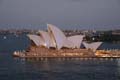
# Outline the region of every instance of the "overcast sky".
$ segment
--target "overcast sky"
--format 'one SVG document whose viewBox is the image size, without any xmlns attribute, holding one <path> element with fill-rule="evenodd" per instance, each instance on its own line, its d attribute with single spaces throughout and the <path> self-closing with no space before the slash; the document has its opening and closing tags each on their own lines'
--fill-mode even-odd
<svg viewBox="0 0 120 80">
<path fill-rule="evenodd" d="M 0 0 L 0 24 L 33 24 L 37 25 L 40 24 L 44 24 L 49 23 L 54 24 L 62 28 L 83 28 L 88 29 L 92 28 L 99 29 L 103 29 L 105 26 L 105 29 L 110 29 L 119 28 L 120 30 L 120 0 Z M 33 26 L 32 27 L 33 29 Z M 116 27 L 113 27 L 114 26 Z"/>
</svg>

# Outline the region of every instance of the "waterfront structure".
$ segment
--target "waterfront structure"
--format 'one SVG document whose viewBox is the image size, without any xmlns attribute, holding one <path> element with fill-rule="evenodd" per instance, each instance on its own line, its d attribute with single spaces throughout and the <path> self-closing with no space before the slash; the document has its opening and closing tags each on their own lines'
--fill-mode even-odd
<svg viewBox="0 0 120 80">
<path fill-rule="evenodd" d="M 103 43 L 101 42 L 95 42 L 89 43 L 83 42 L 84 35 L 78 35 L 68 36 L 66 37 L 64 33 L 58 28 L 55 26 L 51 24 L 47 24 L 47 27 L 48 31 L 42 31 L 40 30 L 36 33 L 38 34 L 29 34 L 27 35 L 32 42 L 30 43 L 33 44 L 33 45 L 29 47 L 26 51 L 21 52 L 17 51 L 14 52 L 13 56 L 20 57 L 29 58 L 33 57 L 38 58 L 80 58 L 80 57 L 84 58 L 88 57 L 89 58 L 94 57 L 92 58 L 97 57 L 120 57 L 120 51 L 111 52 L 113 51 L 96 50 L 98 49 L 98 47 Z M 86 49 L 80 49 L 81 44 L 83 44 Z"/>
<path fill-rule="evenodd" d="M 48 30 L 48 31 L 55 46 L 55 48 L 60 49 L 63 47 L 70 48 L 72 48 L 72 44 L 73 45 L 71 41 L 69 41 L 62 31 L 58 28 L 55 26 L 51 24 L 47 24 Z"/>
<path fill-rule="evenodd" d="M 39 46 L 44 45 L 44 41 L 42 37 L 37 35 L 27 35 L 32 42 L 33 40 L 33 43 L 37 46 Z"/>
<path fill-rule="evenodd" d="M 84 35 L 77 35 L 73 36 L 67 37 L 68 40 L 72 42 L 73 42 L 73 47 L 76 48 L 80 48 L 80 46 L 81 46 Z"/>
<path fill-rule="evenodd" d="M 42 37 L 44 41 L 45 47 L 50 48 L 51 47 L 55 47 L 53 43 L 49 33 L 45 31 L 39 30 L 38 33 L 38 35 Z"/>
<path fill-rule="evenodd" d="M 83 42 L 83 46 L 84 45 L 86 49 L 91 49 L 95 51 L 99 48 L 98 47 L 103 43 L 101 42 L 95 42 L 89 43 Z"/>
<path fill-rule="evenodd" d="M 55 26 L 51 24 L 47 24 L 48 32 L 39 30 L 38 33 L 38 35 L 34 35 L 30 34 L 28 36 L 30 39 L 31 40 L 37 45 L 35 46 L 41 46 L 41 45 L 47 48 L 49 48 L 53 47 L 59 50 L 59 49 L 64 48 L 80 48 L 84 35 L 78 35 L 66 37 L 64 33 L 58 28 Z"/>
</svg>

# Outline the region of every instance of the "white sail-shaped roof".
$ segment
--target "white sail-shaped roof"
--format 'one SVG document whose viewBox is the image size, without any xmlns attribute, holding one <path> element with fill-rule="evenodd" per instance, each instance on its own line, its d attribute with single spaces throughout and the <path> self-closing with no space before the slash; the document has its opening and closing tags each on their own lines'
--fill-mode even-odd
<svg viewBox="0 0 120 80">
<path fill-rule="evenodd" d="M 44 39 L 44 43 L 45 43 L 47 48 L 51 47 L 55 47 L 52 41 L 51 40 L 50 36 L 48 32 L 39 30 L 38 32 L 43 39 Z"/>
<path fill-rule="evenodd" d="M 66 38 L 73 43 L 73 48 L 80 48 L 84 35 L 77 35 L 68 37 Z"/>
<path fill-rule="evenodd" d="M 83 45 L 88 49 L 90 49 L 97 50 L 98 48 L 102 43 L 103 42 L 97 42 L 89 43 L 83 42 Z"/>
<path fill-rule="evenodd" d="M 47 24 L 49 34 L 51 35 L 52 41 L 54 41 L 54 44 L 58 50 L 59 49 L 62 48 L 65 43 L 63 42 L 66 42 L 67 39 L 63 32 L 58 28 L 55 26 L 51 24 Z"/>
<path fill-rule="evenodd" d="M 70 48 L 74 48 L 74 43 L 71 41 L 67 39 L 64 41 L 62 48 L 63 47 Z"/>
<path fill-rule="evenodd" d="M 38 46 L 44 46 L 48 48 L 50 47 L 54 47 L 58 49 L 61 49 L 62 47 L 73 48 L 80 48 L 82 41 L 84 36 L 82 35 L 78 35 L 67 37 L 66 37 L 62 31 L 58 28 L 55 26 L 51 24 L 47 24 L 48 30 L 48 32 L 44 31 L 39 31 L 39 35 L 40 33 L 39 37 L 38 35 L 28 35 L 29 38 Z M 89 49 L 89 48 L 92 49 L 96 50 L 102 43 L 103 42 L 95 42 L 90 44 L 83 42 L 85 43 L 83 43 L 86 48 Z"/>
<path fill-rule="evenodd" d="M 35 35 L 28 34 L 27 36 L 28 36 L 30 40 L 32 40 L 35 44 L 37 46 L 41 46 L 41 45 L 45 46 L 44 41 L 42 38 L 42 37 Z"/>
</svg>

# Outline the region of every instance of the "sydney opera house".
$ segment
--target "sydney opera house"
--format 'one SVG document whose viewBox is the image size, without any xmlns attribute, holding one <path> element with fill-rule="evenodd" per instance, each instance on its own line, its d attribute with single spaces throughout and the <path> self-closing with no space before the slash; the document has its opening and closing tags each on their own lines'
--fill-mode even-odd
<svg viewBox="0 0 120 80">
<path fill-rule="evenodd" d="M 36 33 L 38 34 L 29 34 L 27 35 L 30 40 L 31 40 L 31 44 L 29 48 L 25 53 L 25 55 L 30 56 L 50 56 L 48 57 L 52 56 L 56 57 L 61 56 L 61 57 L 70 56 L 83 56 L 81 57 L 86 56 L 91 56 L 89 57 L 96 55 L 94 54 L 95 52 L 102 43 L 103 42 L 95 42 L 91 43 L 83 42 L 83 38 L 85 37 L 84 35 L 80 35 L 68 36 L 66 37 L 64 33 L 57 27 L 51 24 L 47 24 L 47 31 L 44 31 L 40 30 Z M 81 49 L 81 45 L 85 45 L 83 46 L 87 49 Z"/>
<path fill-rule="evenodd" d="M 54 48 L 59 50 L 63 48 L 79 49 L 82 43 L 85 47 L 85 48 L 89 49 L 93 49 L 95 50 L 103 43 L 101 42 L 95 42 L 90 44 L 85 42 L 82 42 L 84 37 L 84 35 L 77 35 L 66 37 L 62 31 L 58 28 L 55 26 L 51 24 L 47 24 L 47 27 L 48 31 L 46 32 L 47 31 L 43 31 L 39 30 L 38 33 L 38 35 L 34 35 L 30 34 L 28 36 L 32 43 L 34 43 L 34 45 L 39 47 L 41 46 L 45 47 L 49 49 L 50 48 Z"/>
</svg>

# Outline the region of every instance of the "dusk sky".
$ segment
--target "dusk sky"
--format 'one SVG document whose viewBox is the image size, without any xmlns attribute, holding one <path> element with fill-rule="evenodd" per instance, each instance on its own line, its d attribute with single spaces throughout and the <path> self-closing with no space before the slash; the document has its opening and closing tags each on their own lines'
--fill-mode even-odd
<svg viewBox="0 0 120 80">
<path fill-rule="evenodd" d="M 120 29 L 120 0 L 0 0 L 0 24 L 17 24 L 24 25 L 22 24 L 30 25 L 28 24 L 39 25 L 45 25 L 46 23 L 50 23 L 55 25 L 61 28 L 68 28 L 75 29 L 73 28 L 86 29 L 108 29 Z M 34 26 L 26 26 L 29 28 L 34 28 Z M 36 28 L 41 28 L 41 26 L 36 26 Z M 2 27 L 1 25 L 0 28 Z M 16 27 L 15 25 L 14 27 Z"/>
</svg>

